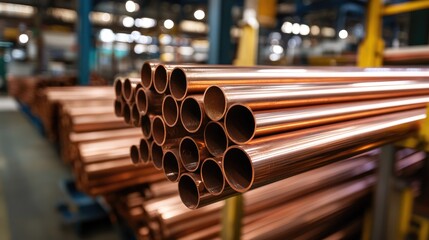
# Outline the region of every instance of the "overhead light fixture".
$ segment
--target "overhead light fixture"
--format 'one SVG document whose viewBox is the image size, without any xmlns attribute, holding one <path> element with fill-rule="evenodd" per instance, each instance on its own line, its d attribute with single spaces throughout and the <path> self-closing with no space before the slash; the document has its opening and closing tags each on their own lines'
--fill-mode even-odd
<svg viewBox="0 0 429 240">
<path fill-rule="evenodd" d="M 139 10 L 139 5 L 133 1 L 129 0 L 125 3 L 125 7 L 126 11 L 131 12 L 135 12 Z"/>
<path fill-rule="evenodd" d="M 310 32 L 310 28 L 309 26 L 305 24 L 301 24 L 300 27 L 300 31 L 299 33 L 304 36 L 308 35 Z"/>
<path fill-rule="evenodd" d="M 292 33 L 293 24 L 290 22 L 284 22 L 281 28 L 282 32 L 289 34 Z"/>
<path fill-rule="evenodd" d="M 26 44 L 29 40 L 29 36 L 27 34 L 23 33 L 24 34 L 20 34 L 18 38 L 19 42 L 22 44 Z"/>
<path fill-rule="evenodd" d="M 205 15 L 205 12 L 204 11 L 199 9 L 200 10 L 196 10 L 194 13 L 194 15 L 195 19 L 200 20 L 204 19 Z"/>
<path fill-rule="evenodd" d="M 131 17 L 127 16 L 123 18 L 122 23 L 124 27 L 130 28 L 134 26 L 134 19 Z"/>
<path fill-rule="evenodd" d="M 292 26 L 292 33 L 296 35 L 300 33 L 300 24 L 296 23 L 295 22 Z"/>
<path fill-rule="evenodd" d="M 164 24 L 163 24 L 166 29 L 172 29 L 174 26 L 174 22 L 170 19 L 168 19 L 164 21 Z"/>
<path fill-rule="evenodd" d="M 135 26 L 137 27 L 146 28 L 150 28 L 155 27 L 157 23 L 155 19 L 151 18 L 150 18 L 142 17 L 144 18 L 139 18 L 135 19 Z"/>
<path fill-rule="evenodd" d="M 109 29 L 103 28 L 105 29 L 101 29 L 99 35 L 100 40 L 103 42 L 109 43 L 114 41 L 115 40 L 115 36 L 114 32 L 110 29 Z"/>
<path fill-rule="evenodd" d="M 339 31 L 339 38 L 342 39 L 346 39 L 348 36 L 348 32 L 347 31 L 343 29 L 344 30 Z"/>
<path fill-rule="evenodd" d="M 316 36 L 320 34 L 320 28 L 318 26 L 314 25 L 312 27 L 311 25 L 310 31 L 312 35 Z"/>
</svg>

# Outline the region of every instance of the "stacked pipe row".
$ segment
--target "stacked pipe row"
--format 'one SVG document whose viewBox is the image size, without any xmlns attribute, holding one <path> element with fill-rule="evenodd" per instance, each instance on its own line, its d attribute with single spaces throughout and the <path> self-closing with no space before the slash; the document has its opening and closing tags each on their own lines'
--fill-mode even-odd
<svg viewBox="0 0 429 240">
<path fill-rule="evenodd" d="M 115 114 L 123 117 L 126 123 L 141 128 L 144 137 L 130 148 L 131 157 L 136 164 L 151 162 L 155 168 L 162 170 L 169 181 L 177 182 L 181 199 L 188 208 L 195 209 L 224 199 L 295 175 L 363 152 L 363 146 L 369 143 L 372 149 L 414 134 L 418 126 L 418 121 L 426 117 L 425 107 L 429 99 L 429 70 L 413 68 L 367 69 L 353 68 L 306 68 L 236 67 L 220 65 L 165 65 L 146 62 L 142 67 L 140 79 L 116 79 L 115 84 Z"/>
</svg>

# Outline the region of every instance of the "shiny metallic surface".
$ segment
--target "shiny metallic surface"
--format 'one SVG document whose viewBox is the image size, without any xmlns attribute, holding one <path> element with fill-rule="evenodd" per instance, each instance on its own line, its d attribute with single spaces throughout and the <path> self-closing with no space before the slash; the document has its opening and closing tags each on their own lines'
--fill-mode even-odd
<svg viewBox="0 0 429 240">
<path fill-rule="evenodd" d="M 182 162 L 185 169 L 190 172 L 195 172 L 199 168 L 202 161 L 206 158 L 210 156 L 210 154 L 207 149 L 203 139 L 194 137 L 186 136 L 180 141 L 179 148 L 180 158 Z"/>
<path fill-rule="evenodd" d="M 146 62 L 142 65 L 141 72 L 141 81 L 143 88 L 148 89 L 152 88 L 153 84 L 153 77 L 155 69 L 155 68 L 157 64 L 153 62 Z"/>
<path fill-rule="evenodd" d="M 200 93 L 204 92 L 206 88 L 212 85 L 247 85 L 251 84 L 256 85 L 270 83 L 290 83 L 315 82 L 315 79 L 326 82 L 368 81 L 401 79 L 424 79 L 429 77 L 429 71 L 425 69 L 413 68 L 415 69 L 399 68 L 365 68 L 361 69 L 357 68 L 321 68 L 317 69 L 305 68 L 233 68 L 218 68 L 214 69 L 206 68 L 187 68 L 182 66 L 176 68 L 172 71 L 170 83 L 170 91 L 174 98 L 178 100 L 182 100 L 189 94 Z"/>
<path fill-rule="evenodd" d="M 152 125 L 155 115 L 150 114 L 146 114 L 146 115 L 141 114 L 140 117 L 140 123 L 141 131 L 143 135 L 143 138 L 148 139 L 150 139 L 152 136 Z"/>
<path fill-rule="evenodd" d="M 244 192 L 250 189 L 262 186 L 283 178 L 291 177 L 291 172 L 287 169 L 291 169 L 294 164 L 298 164 L 320 155 L 334 151 L 339 151 L 368 142 L 372 142 L 376 141 L 377 137 L 388 138 L 397 135 L 403 136 L 416 129 L 418 121 L 426 117 L 424 109 L 418 110 L 407 111 L 340 123 L 289 133 L 275 135 L 257 139 L 245 145 L 233 146 L 226 151 L 223 157 L 223 168 L 226 179 L 233 189 L 240 192 Z"/>
<path fill-rule="evenodd" d="M 122 95 L 127 102 L 127 103 L 131 103 L 135 101 L 135 94 L 138 89 L 142 87 L 140 78 L 126 78 L 122 84 Z"/>
<path fill-rule="evenodd" d="M 203 95 L 192 95 L 185 98 L 182 103 L 180 109 L 180 115 L 181 121 L 186 130 L 190 133 L 195 133 L 201 129 L 202 127 L 206 125 L 209 120 L 205 112 L 204 108 Z"/>
<path fill-rule="evenodd" d="M 207 124 L 204 130 L 204 140 L 206 147 L 210 154 L 214 156 L 221 156 L 229 146 L 229 140 L 226 134 L 225 127 L 224 129 L 223 123 L 217 122 L 212 121 Z"/>
<path fill-rule="evenodd" d="M 201 178 L 204 184 L 207 191 L 213 195 L 217 195 L 224 194 L 230 195 L 235 192 L 229 185 L 225 179 L 222 170 L 222 160 L 219 156 L 218 158 L 208 158 L 203 161 L 201 168 Z"/>
<path fill-rule="evenodd" d="M 136 101 L 137 106 L 141 114 L 149 114 L 147 113 L 156 114 L 160 114 L 161 112 L 163 97 L 165 96 L 152 92 L 154 91 L 147 90 L 142 88 L 138 90 L 137 89 L 136 97 L 135 101 Z"/>
<path fill-rule="evenodd" d="M 297 89 L 284 90 L 284 85 L 274 85 L 256 86 L 252 88 L 243 88 L 231 86 L 213 86 L 206 90 L 204 97 L 205 110 L 209 118 L 216 121 L 222 119 L 226 112 L 229 106 L 235 103 L 245 104 L 253 110 L 261 110 L 321 104 L 354 101 L 411 96 L 429 94 L 429 83 L 422 81 L 411 81 L 406 80 L 402 81 L 366 82 L 345 83 L 336 85 L 331 84 L 324 87 L 302 86 Z"/>
<path fill-rule="evenodd" d="M 153 81 L 154 88 L 157 93 L 161 94 L 165 93 L 168 89 L 168 82 L 169 74 L 165 65 L 161 64 L 160 64 L 155 68 L 154 77 L 154 83 Z"/>
<path fill-rule="evenodd" d="M 113 84 L 116 98 L 118 98 L 122 96 L 122 86 L 124 79 L 120 77 L 119 77 L 117 78 L 116 78 Z"/>
<path fill-rule="evenodd" d="M 367 101 L 362 101 L 347 103 L 342 103 L 304 107 L 279 109 L 275 110 L 253 111 L 247 106 L 240 104 L 235 104 L 230 107 L 225 117 L 225 129 L 230 139 L 237 144 L 244 144 L 256 137 L 284 132 L 292 130 L 337 122 L 378 115 L 424 107 L 429 101 L 429 96 L 417 96 L 411 97 L 397 98 Z"/>
<path fill-rule="evenodd" d="M 164 122 L 161 116 L 155 116 L 152 125 L 152 131 L 153 139 L 155 143 L 161 146 L 169 139 L 173 139 L 182 137 L 186 135 L 186 131 L 181 124 L 177 124 L 173 127 L 168 127 Z"/>
<path fill-rule="evenodd" d="M 180 175 L 184 173 L 185 172 L 185 168 L 184 168 L 181 160 L 180 159 L 179 150 L 176 148 L 171 148 L 173 149 L 166 150 L 163 156 L 162 163 L 162 167 L 164 171 L 164 173 L 167 179 L 172 182 L 177 182 L 179 179 Z"/>
<path fill-rule="evenodd" d="M 168 95 L 164 97 L 162 104 L 162 117 L 164 121 L 167 126 L 172 127 L 176 125 L 179 122 L 180 116 L 179 117 L 180 109 L 179 103 L 170 95 Z"/>
</svg>

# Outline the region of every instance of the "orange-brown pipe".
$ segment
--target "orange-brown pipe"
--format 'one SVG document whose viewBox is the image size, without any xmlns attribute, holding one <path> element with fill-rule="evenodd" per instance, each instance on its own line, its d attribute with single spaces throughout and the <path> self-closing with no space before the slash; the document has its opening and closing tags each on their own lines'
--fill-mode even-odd
<svg viewBox="0 0 429 240">
<path fill-rule="evenodd" d="M 186 136 L 180 141 L 179 148 L 180 158 L 183 165 L 186 170 L 190 172 L 195 172 L 200 166 L 201 162 L 205 159 L 210 156 L 210 154 L 206 147 L 203 139 L 190 137 L 191 136 Z"/>
<path fill-rule="evenodd" d="M 207 124 L 204 131 L 204 141 L 208 151 L 214 156 L 221 156 L 229 146 L 229 140 L 227 136 L 226 132 L 224 128 L 223 123 L 215 122 L 212 121 Z"/>
<path fill-rule="evenodd" d="M 167 179 L 172 182 L 176 182 L 178 181 L 181 174 L 185 172 L 185 168 L 184 168 L 181 160 L 180 159 L 179 150 L 176 148 L 171 148 L 173 149 L 166 150 L 163 156 L 162 163 L 162 167 L 164 171 L 164 173 Z"/>
<path fill-rule="evenodd" d="M 139 110 L 141 114 L 159 114 L 161 113 L 162 105 L 163 98 L 164 96 L 160 94 L 157 94 L 152 91 L 141 88 L 141 89 L 137 90 L 136 97 L 136 103 Z"/>
<path fill-rule="evenodd" d="M 204 108 L 203 95 L 192 95 L 185 98 L 182 103 L 180 109 L 180 115 L 181 121 L 186 130 L 191 133 L 195 133 L 201 129 L 202 127 L 206 125 L 208 121 L 208 117 L 206 115 Z"/>
<path fill-rule="evenodd" d="M 162 104 L 162 116 L 164 121 L 167 126 L 172 127 L 176 125 L 179 121 L 180 117 L 179 116 L 179 107 L 180 109 L 179 103 L 170 95 L 168 95 L 164 97 Z"/>
<path fill-rule="evenodd" d="M 144 62 L 141 69 L 141 80 L 142 86 L 146 89 L 150 89 L 153 85 L 153 72 L 154 72 L 157 65 L 157 63 L 153 62 Z"/>
</svg>

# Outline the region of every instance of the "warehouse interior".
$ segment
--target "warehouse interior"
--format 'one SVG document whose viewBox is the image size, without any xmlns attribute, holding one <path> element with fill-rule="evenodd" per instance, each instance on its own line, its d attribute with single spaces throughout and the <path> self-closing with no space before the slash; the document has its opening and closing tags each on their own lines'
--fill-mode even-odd
<svg viewBox="0 0 429 240">
<path fill-rule="evenodd" d="M 303 239 L 366 239 L 429 240 L 429 144 L 429 0 L 47 0 L 0 0 L 0 239 L 103 239 L 138 240 L 161 239 Z"/>
</svg>

